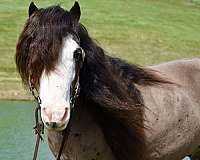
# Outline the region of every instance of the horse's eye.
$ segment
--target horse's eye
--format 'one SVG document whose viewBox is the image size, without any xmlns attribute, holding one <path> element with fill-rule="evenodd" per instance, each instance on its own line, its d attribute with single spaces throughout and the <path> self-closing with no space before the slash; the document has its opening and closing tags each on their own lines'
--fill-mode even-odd
<svg viewBox="0 0 200 160">
<path fill-rule="evenodd" d="M 75 61 L 79 61 L 81 58 L 82 54 L 82 50 L 83 49 L 79 48 L 75 50 L 74 53 L 73 58 L 74 56 Z"/>
</svg>

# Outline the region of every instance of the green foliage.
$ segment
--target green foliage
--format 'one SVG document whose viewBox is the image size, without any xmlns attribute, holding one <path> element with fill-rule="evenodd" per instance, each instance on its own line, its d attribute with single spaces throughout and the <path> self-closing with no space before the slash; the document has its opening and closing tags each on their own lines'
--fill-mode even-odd
<svg viewBox="0 0 200 160">
<path fill-rule="evenodd" d="M 155 64 L 161 62 L 180 58 L 191 57 L 197 57 L 200 52 L 200 0 L 108 0 L 80 0 L 79 2 L 81 6 L 82 12 L 81 22 L 86 26 L 91 36 L 111 55 L 123 58 L 130 62 L 144 65 L 149 64 Z M 27 18 L 27 11 L 30 1 L 28 0 L 1 0 L 0 7 L 0 89 L 0 99 L 3 92 L 3 98 L 13 98 L 13 91 L 17 95 L 23 95 L 24 93 L 19 78 L 16 73 L 14 59 L 16 42 L 19 35 Z M 46 7 L 55 4 L 59 4 L 68 9 L 71 7 L 74 2 L 73 0 L 59 0 L 55 2 L 54 0 L 34 0 L 35 4 L 39 7 Z M 11 92 L 11 96 L 6 95 Z"/>
</svg>

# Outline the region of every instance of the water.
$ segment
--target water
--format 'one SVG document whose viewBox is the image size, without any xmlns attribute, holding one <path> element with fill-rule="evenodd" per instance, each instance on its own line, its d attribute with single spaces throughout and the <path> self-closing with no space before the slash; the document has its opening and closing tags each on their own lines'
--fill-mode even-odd
<svg viewBox="0 0 200 160">
<path fill-rule="evenodd" d="M 32 159 L 35 142 L 35 137 L 33 129 L 34 123 L 34 111 L 35 107 L 34 103 L 28 102 L 4 101 L 0 101 L 0 160 L 28 160 Z M 45 140 L 43 144 L 42 142 L 40 145 L 38 160 L 52 160 L 54 159 L 51 152 L 49 151 L 47 143 L 47 139 L 45 136 Z"/>
</svg>

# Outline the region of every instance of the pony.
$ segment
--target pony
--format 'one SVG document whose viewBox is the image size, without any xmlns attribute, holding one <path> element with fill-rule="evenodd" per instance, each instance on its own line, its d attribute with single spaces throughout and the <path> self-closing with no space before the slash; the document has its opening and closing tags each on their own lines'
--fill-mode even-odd
<svg viewBox="0 0 200 160">
<path fill-rule="evenodd" d="M 59 146 L 64 135 L 61 132 L 69 126 L 70 130 L 68 138 L 65 142 L 65 146 L 60 159 L 67 160 L 79 159 L 84 160 L 155 160 L 179 160 L 185 156 L 194 154 L 200 143 L 200 61 L 198 58 L 194 59 L 186 59 L 163 63 L 159 65 L 143 67 L 136 65 L 127 63 L 126 61 L 107 55 L 105 51 L 90 37 L 88 32 L 84 25 L 79 22 L 81 13 L 79 3 L 75 2 L 71 9 L 68 11 L 58 6 L 51 6 L 47 8 L 39 8 L 32 2 L 29 7 L 29 16 L 22 32 L 19 37 L 16 48 L 16 63 L 17 69 L 22 79 L 23 84 L 28 87 L 30 82 L 38 91 L 41 101 L 41 114 L 42 120 L 48 132 L 48 140 L 49 146 L 54 155 L 57 156 L 59 151 Z M 76 86 L 80 87 L 79 95 L 74 105 L 74 112 L 71 112 L 71 99 Z"/>
</svg>

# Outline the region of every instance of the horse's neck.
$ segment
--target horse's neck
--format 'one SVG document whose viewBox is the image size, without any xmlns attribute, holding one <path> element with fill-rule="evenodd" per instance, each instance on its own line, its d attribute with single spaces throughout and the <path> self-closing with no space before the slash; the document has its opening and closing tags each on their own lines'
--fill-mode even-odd
<svg viewBox="0 0 200 160">
<path fill-rule="evenodd" d="M 63 152 L 62 156 L 64 160 L 71 159 L 78 159 L 84 160 L 93 159 L 114 160 L 114 156 L 113 156 L 109 146 L 107 144 L 104 138 L 104 136 L 101 130 L 87 110 L 87 108 L 83 106 L 79 105 L 76 109 L 77 110 L 73 113 L 73 117 L 71 123 L 71 130 L 67 141 Z M 60 132 L 50 131 L 49 130 L 48 135 L 49 146 L 54 155 L 57 155 L 59 147 L 60 144 L 62 139 L 62 135 Z"/>
</svg>

